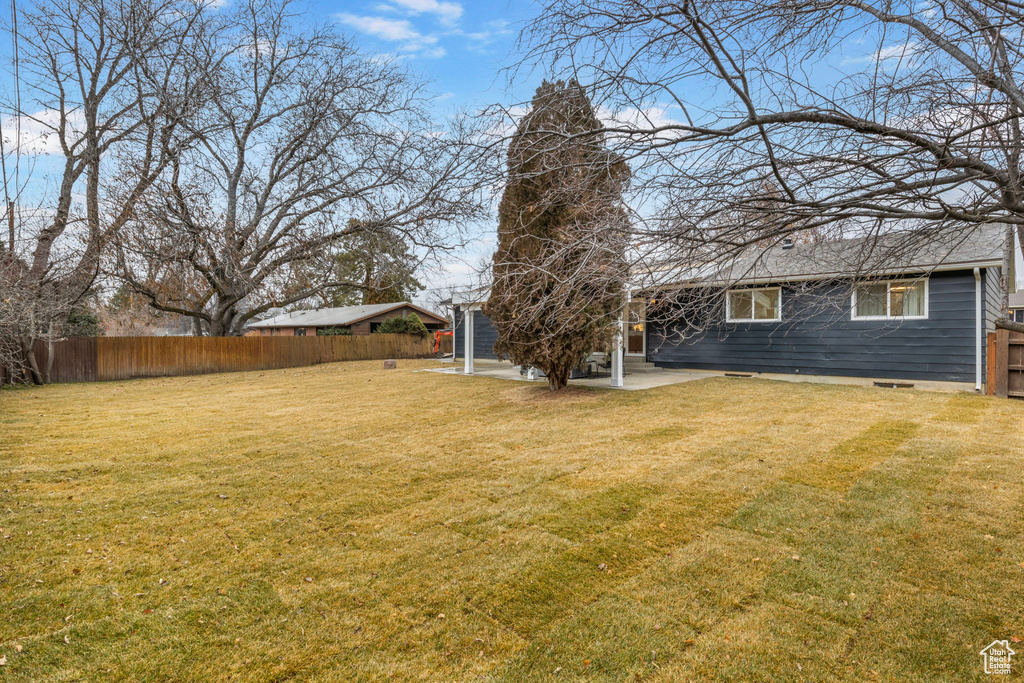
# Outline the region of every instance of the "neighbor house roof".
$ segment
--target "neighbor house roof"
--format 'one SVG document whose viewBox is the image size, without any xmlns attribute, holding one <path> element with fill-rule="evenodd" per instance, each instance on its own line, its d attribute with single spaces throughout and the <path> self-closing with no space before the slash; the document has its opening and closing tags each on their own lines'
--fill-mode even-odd
<svg viewBox="0 0 1024 683">
<path fill-rule="evenodd" d="M 447 319 L 408 302 L 328 308 L 287 313 L 251 324 L 251 328 L 296 327 L 318 327 L 347 326 L 375 316 L 405 307 L 413 308 L 425 322 L 435 322 L 447 324 Z"/>
<path fill-rule="evenodd" d="M 1020 290 L 1009 295 L 1009 307 L 1013 309 L 1024 309 L 1024 290 Z"/>
<path fill-rule="evenodd" d="M 658 284 L 719 285 L 750 284 L 929 272 L 1001 265 L 1004 230 L 1002 224 L 941 233 L 925 234 L 901 231 L 840 240 L 795 244 L 788 248 L 781 245 L 765 248 L 750 247 L 738 256 L 721 264 L 709 264 L 699 269 L 687 271 L 671 267 L 652 270 L 649 274 Z"/>
</svg>

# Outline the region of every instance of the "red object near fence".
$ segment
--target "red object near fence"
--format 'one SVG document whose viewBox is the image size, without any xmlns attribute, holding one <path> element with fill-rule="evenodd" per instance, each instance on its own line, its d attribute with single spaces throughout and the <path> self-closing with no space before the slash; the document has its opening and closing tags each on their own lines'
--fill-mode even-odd
<svg viewBox="0 0 1024 683">
<path fill-rule="evenodd" d="M 435 332 L 434 339 L 433 353 L 438 353 L 440 349 L 442 337 L 453 337 L 453 330 L 439 330 Z"/>
</svg>

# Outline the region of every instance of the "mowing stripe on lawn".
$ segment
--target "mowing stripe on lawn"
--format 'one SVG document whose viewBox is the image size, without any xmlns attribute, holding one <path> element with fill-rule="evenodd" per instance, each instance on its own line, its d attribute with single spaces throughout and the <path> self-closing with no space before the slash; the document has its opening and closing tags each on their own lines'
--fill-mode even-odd
<svg viewBox="0 0 1024 683">
<path fill-rule="evenodd" d="M 889 457 L 915 434 L 919 427 L 918 423 L 902 420 L 881 420 L 860 434 L 837 445 L 826 455 L 820 459 L 791 468 L 786 477 L 790 481 L 844 492 L 858 479 L 861 473 Z"/>
</svg>

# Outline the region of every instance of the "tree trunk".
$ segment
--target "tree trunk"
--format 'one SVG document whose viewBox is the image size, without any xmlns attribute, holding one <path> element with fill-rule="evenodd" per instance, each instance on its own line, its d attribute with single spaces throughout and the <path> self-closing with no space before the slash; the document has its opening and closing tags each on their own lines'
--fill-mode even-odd
<svg viewBox="0 0 1024 683">
<path fill-rule="evenodd" d="M 549 388 L 550 391 L 558 391 L 566 387 L 571 370 L 571 366 L 567 364 L 555 364 L 546 368 L 542 368 L 548 380 Z"/>
<path fill-rule="evenodd" d="M 1000 278 L 1001 296 L 1001 301 L 1000 306 L 1001 316 L 1005 318 L 1009 316 L 1009 300 L 1010 288 L 1014 285 L 1010 279 L 1015 258 L 1014 240 L 1015 226 L 1007 224 L 1005 228 L 1004 238 L 1003 261 Z"/>
<path fill-rule="evenodd" d="M 566 375 L 562 376 L 555 374 L 547 374 L 548 382 L 550 391 L 559 391 L 567 386 L 567 373 L 564 374 Z"/>
<path fill-rule="evenodd" d="M 45 383 L 47 384 L 51 383 L 52 368 L 53 366 L 55 353 L 54 350 L 54 324 L 51 322 L 49 326 L 49 330 L 47 340 L 47 355 L 44 376 Z"/>
<path fill-rule="evenodd" d="M 208 330 L 208 336 L 213 337 L 217 337 L 238 336 L 232 333 L 231 324 L 232 315 L 229 313 L 221 313 L 209 321 Z"/>
<path fill-rule="evenodd" d="M 213 337 L 231 337 L 242 336 L 242 329 L 244 322 L 239 314 L 238 310 L 234 307 L 239 299 L 235 299 L 235 303 L 219 306 L 215 308 L 208 324 L 208 336 Z"/>
<path fill-rule="evenodd" d="M 35 354 L 34 345 L 34 340 L 27 343 L 23 342 L 24 353 L 31 376 L 31 380 L 38 385 L 45 385 L 45 379 L 41 371 Z"/>
</svg>

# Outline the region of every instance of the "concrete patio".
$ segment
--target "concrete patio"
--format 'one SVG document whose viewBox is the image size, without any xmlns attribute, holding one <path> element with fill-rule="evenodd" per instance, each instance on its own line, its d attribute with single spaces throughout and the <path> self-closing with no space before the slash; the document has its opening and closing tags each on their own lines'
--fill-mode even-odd
<svg viewBox="0 0 1024 683">
<path fill-rule="evenodd" d="M 860 378 L 856 377 L 767 373 L 740 373 L 704 370 L 657 368 L 631 373 L 627 362 L 622 386 L 612 386 L 609 376 L 569 380 L 569 385 L 635 391 L 714 377 L 731 377 L 737 379 L 762 379 L 802 383 L 814 383 L 882 388 L 889 387 L 877 387 L 876 382 L 888 384 L 896 383 L 903 387 L 931 391 L 960 391 L 975 393 L 972 385 L 968 383 L 913 380 L 895 380 L 883 378 Z M 545 383 L 546 379 L 542 377 L 532 380 L 520 374 L 519 368 L 506 361 L 475 359 L 474 370 L 470 375 L 526 382 Z M 445 374 L 466 375 L 463 363 L 460 359 L 452 366 L 426 370 Z"/>
<path fill-rule="evenodd" d="M 658 368 L 654 370 L 632 373 L 627 368 L 625 372 L 622 386 L 612 386 L 610 376 L 575 379 L 569 379 L 569 385 L 624 390 L 641 390 L 718 376 L 724 373 Z M 546 378 L 542 377 L 532 380 L 521 374 L 518 366 L 513 366 L 510 362 L 476 359 L 474 363 L 474 371 L 471 375 L 518 381 L 546 384 Z M 462 363 L 456 363 L 454 367 L 432 369 L 427 371 L 448 374 L 466 375 Z"/>
</svg>

